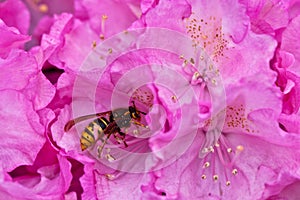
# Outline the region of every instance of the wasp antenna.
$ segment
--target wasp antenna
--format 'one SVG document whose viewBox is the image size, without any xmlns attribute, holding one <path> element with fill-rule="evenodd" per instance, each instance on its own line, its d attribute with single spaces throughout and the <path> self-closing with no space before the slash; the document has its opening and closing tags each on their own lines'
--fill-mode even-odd
<svg viewBox="0 0 300 200">
<path fill-rule="evenodd" d="M 146 115 L 147 115 L 147 113 L 139 111 L 141 114 Z"/>
<path fill-rule="evenodd" d="M 67 132 L 75 125 L 75 121 L 73 120 L 69 120 L 71 121 L 67 122 L 64 128 L 64 131 Z"/>
</svg>

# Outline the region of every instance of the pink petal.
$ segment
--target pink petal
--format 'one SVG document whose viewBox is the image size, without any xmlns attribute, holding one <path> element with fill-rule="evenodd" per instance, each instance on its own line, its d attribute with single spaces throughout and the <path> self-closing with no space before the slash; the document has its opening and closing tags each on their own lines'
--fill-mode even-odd
<svg viewBox="0 0 300 200">
<path fill-rule="evenodd" d="M 7 59 L 2 60 L 1 58 L 0 61 L 0 69 L 1 67 L 0 74 L 1 77 L 0 82 L 0 89 L 13 89 L 20 90 L 26 87 L 30 80 L 30 79 L 34 77 L 37 72 L 37 65 L 35 60 L 34 57 L 23 51 L 17 50 L 13 50 L 10 54 Z"/>
<path fill-rule="evenodd" d="M 139 6 L 134 3 L 123 1 L 117 1 L 103 0 L 101 1 L 87 0 L 82 2 L 83 7 L 85 7 L 89 14 L 91 27 L 99 34 L 103 34 L 107 38 L 112 35 L 123 31 L 127 29 L 134 21 L 138 19 L 140 15 L 140 11 Z M 108 17 L 104 25 L 101 25 L 101 20 L 103 15 L 105 15 Z"/>
<path fill-rule="evenodd" d="M 1 34 L 0 43 L 0 58 L 6 58 L 9 54 L 12 49 L 15 49 L 22 48 L 25 42 L 26 42 L 31 39 L 30 38 L 29 36 L 20 34 L 18 30 L 17 29 L 13 27 L 8 27 L 0 18 L 0 36 Z"/>
<path fill-rule="evenodd" d="M 283 113 L 282 115 L 281 113 L 279 120 L 278 118 L 279 123 L 281 123 L 284 127 L 284 128 L 287 132 L 296 133 L 300 133 L 300 123 L 299 125 L 300 116 L 296 114 L 294 114 L 288 115 Z"/>
<path fill-rule="evenodd" d="M 43 126 L 40 124 L 38 115 L 33 110 L 31 102 L 26 99 L 23 94 L 10 90 L 12 91 L 1 91 L 1 99 L 0 106 L 2 111 L 1 114 L 1 119 L 0 123 L 3 128 L 3 132 L 6 134 L 1 134 L 2 140 L 5 140 L 7 142 L 1 144 L 1 162 L 4 163 L 3 167 L 5 171 L 10 171 L 20 165 L 31 165 L 35 159 L 45 140 L 42 136 L 44 132 Z"/>
<path fill-rule="evenodd" d="M 47 106 L 53 98 L 55 94 L 55 88 L 41 72 L 39 74 L 32 79 L 30 81 L 24 92 L 29 99 L 31 99 L 34 104 L 34 106 L 35 110 L 39 110 Z"/>
<path fill-rule="evenodd" d="M 29 25 L 30 21 L 30 17 L 29 12 L 27 8 L 21 0 L 7 0 L 5 1 L 0 3 L 0 8 L 1 12 L 0 13 L 0 17 L 7 25 L 8 26 L 17 28 L 22 34 L 28 34 Z"/>
<path fill-rule="evenodd" d="M 298 40 L 297 34 L 299 33 L 300 27 L 300 16 L 298 16 L 292 20 L 288 26 L 284 31 L 282 35 L 282 40 L 281 49 L 294 55 L 296 62 L 288 69 L 292 72 L 299 75 L 300 54 L 299 48 L 300 50 L 300 44 L 294 42 Z"/>
</svg>

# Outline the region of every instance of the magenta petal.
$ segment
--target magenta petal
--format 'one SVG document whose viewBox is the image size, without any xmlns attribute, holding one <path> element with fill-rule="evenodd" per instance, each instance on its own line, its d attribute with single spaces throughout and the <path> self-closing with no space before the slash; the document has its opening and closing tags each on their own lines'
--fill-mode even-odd
<svg viewBox="0 0 300 200">
<path fill-rule="evenodd" d="M 41 44 L 41 48 L 42 46 L 44 56 L 43 57 L 43 64 L 48 58 L 50 63 L 58 67 L 63 68 L 62 64 L 59 60 L 57 55 L 57 51 L 60 49 L 63 44 L 63 36 L 70 31 L 71 28 L 73 23 L 73 16 L 70 14 L 65 13 L 58 16 L 55 16 L 55 21 L 50 30 L 50 34 L 44 34 L 42 37 Z"/>
<path fill-rule="evenodd" d="M 0 124 L 5 134 L 1 134 L 1 140 L 6 141 L 0 144 L 1 149 L 0 154 L 0 158 L 3 165 L 2 165 L 5 171 L 10 171 L 20 165 L 31 165 L 35 159 L 37 154 L 45 142 L 45 138 L 42 137 L 44 130 L 43 126 L 39 122 L 39 118 L 37 114 L 33 110 L 31 102 L 26 99 L 23 94 L 19 93 L 15 91 L 0 91 L 1 99 L 0 103 L 1 117 Z"/>
<path fill-rule="evenodd" d="M 26 86 L 29 82 L 32 77 L 34 77 L 37 72 L 37 66 L 34 57 L 23 51 L 17 50 L 13 50 L 10 54 L 7 59 L 2 60 L 0 57 L 0 78 L 1 76 L 0 83 L 0 88 L 1 90 L 6 89 L 14 89 L 19 90 L 25 88 Z"/>
<path fill-rule="evenodd" d="M 83 189 L 82 198 L 83 199 L 96 200 L 97 198 L 96 190 L 95 185 L 96 185 L 95 178 L 95 173 L 96 173 L 94 168 L 94 164 L 88 163 L 84 165 L 84 172 L 85 172 L 81 178 L 80 179 L 81 185 Z"/>
<path fill-rule="evenodd" d="M 26 89 L 24 92 L 29 99 L 32 99 L 32 101 L 34 104 L 34 106 L 35 110 L 39 110 L 47 106 L 55 95 L 55 88 L 50 82 L 44 75 L 44 74 L 40 72 L 34 78 L 30 80 L 30 82 L 26 88 Z"/>
<path fill-rule="evenodd" d="M 67 191 L 70 186 L 72 175 L 70 171 L 71 169 L 71 165 L 69 161 L 64 157 L 58 156 L 58 158 L 55 157 L 55 163 L 50 164 L 43 166 L 39 166 L 37 173 L 31 174 L 29 173 L 22 176 L 17 177 L 12 180 L 8 178 L 0 180 L 1 184 L 0 189 L 1 192 L 1 189 L 5 190 L 6 195 L 11 197 L 7 199 L 39 199 L 43 200 L 58 199 L 63 199 L 64 195 Z"/>
<path fill-rule="evenodd" d="M 141 13 L 139 6 L 134 3 L 126 1 L 118 1 L 104 0 L 98 1 L 90 0 L 86 0 L 82 2 L 82 6 L 85 7 L 89 15 L 91 27 L 98 33 L 103 34 L 106 38 L 112 35 L 123 31 L 127 29 L 134 21 L 138 19 Z M 103 25 L 101 21 L 103 15 L 107 16 L 107 18 Z"/>
<path fill-rule="evenodd" d="M 0 8 L 1 12 L 0 13 L 0 17 L 7 25 L 8 26 L 18 28 L 18 29 L 22 34 L 26 34 L 28 33 L 30 18 L 29 12 L 27 8 L 21 0 L 7 0 L 5 1 L 0 3 Z M 1 36 L 2 38 L 2 33 Z"/>
<path fill-rule="evenodd" d="M 17 29 L 13 27 L 8 27 L 0 18 L 0 36 L 1 34 L 0 41 L 0 58 L 3 58 L 7 57 L 11 50 L 17 48 L 21 48 L 24 44 L 26 42 L 30 40 L 30 36 L 20 34 L 18 30 Z"/>
<path fill-rule="evenodd" d="M 292 20 L 288 26 L 284 31 L 282 35 L 282 40 L 281 49 L 294 55 L 296 61 L 293 66 L 292 66 L 288 69 L 294 73 L 299 75 L 300 54 L 299 48 L 300 50 L 300 45 L 297 41 L 297 43 L 294 42 L 298 40 L 297 34 L 299 33 L 300 29 L 300 16 L 298 16 Z"/>
<path fill-rule="evenodd" d="M 289 115 L 282 113 L 284 114 L 281 114 L 279 119 L 278 120 L 279 122 L 284 128 L 287 132 L 296 133 L 300 134 L 300 126 L 299 122 L 300 120 L 300 116 L 296 114 L 293 114 Z"/>
</svg>

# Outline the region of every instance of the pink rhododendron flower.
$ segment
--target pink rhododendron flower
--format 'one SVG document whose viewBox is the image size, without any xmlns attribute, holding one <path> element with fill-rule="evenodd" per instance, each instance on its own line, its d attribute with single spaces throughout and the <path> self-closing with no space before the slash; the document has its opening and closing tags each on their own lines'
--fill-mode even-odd
<svg viewBox="0 0 300 200">
<path fill-rule="evenodd" d="M 297 38 L 299 7 L 299 1 L 261 0 L 237 1 L 218 0 L 208 1 L 184 0 L 155 1 L 151 0 L 76 0 L 60 1 L 6 0 L 0 2 L 0 78 L 1 113 L 0 123 L 3 129 L 0 158 L 0 197 L 10 199 L 221 199 L 298 199 L 300 157 L 299 92 L 299 70 Z M 98 118 L 88 116 L 97 113 Z M 86 120 L 77 120 L 84 115 Z"/>
</svg>

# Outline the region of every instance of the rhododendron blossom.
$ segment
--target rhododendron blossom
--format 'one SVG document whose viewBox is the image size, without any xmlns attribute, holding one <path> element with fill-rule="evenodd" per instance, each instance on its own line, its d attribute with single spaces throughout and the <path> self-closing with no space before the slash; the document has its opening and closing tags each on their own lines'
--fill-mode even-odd
<svg viewBox="0 0 300 200">
<path fill-rule="evenodd" d="M 2 141 L 0 148 L 0 197 L 8 199 L 198 199 L 299 199 L 300 159 L 300 103 L 299 51 L 297 40 L 300 13 L 298 1 L 264 0 L 216 0 L 208 1 L 186 0 L 153 1 L 145 0 L 66 0 L 58 1 L 38 0 L 0 0 L 0 81 Z"/>
</svg>

